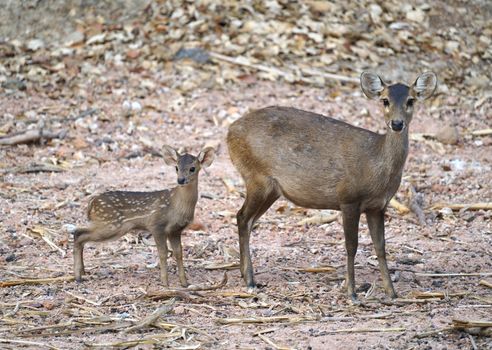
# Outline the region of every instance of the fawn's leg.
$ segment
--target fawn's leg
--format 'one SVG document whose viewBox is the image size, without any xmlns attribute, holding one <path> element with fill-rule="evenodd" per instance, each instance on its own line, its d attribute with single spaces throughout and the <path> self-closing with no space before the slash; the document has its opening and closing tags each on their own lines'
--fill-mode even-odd
<svg viewBox="0 0 492 350">
<path fill-rule="evenodd" d="M 175 257 L 179 276 L 180 282 L 183 287 L 187 287 L 188 285 L 187 281 L 184 267 L 183 262 L 182 245 L 181 240 L 181 235 L 182 231 L 177 231 L 179 232 L 174 232 L 169 235 L 169 241 L 171 245 L 172 250 Z"/>
<path fill-rule="evenodd" d="M 160 264 L 160 275 L 161 281 L 166 287 L 169 285 L 168 278 L 167 264 L 168 250 L 167 244 L 166 233 L 162 230 L 154 229 L 152 232 L 155 240 L 158 252 Z"/>
<path fill-rule="evenodd" d="M 74 248 L 73 252 L 74 260 L 74 274 L 76 282 L 81 282 L 82 276 L 85 272 L 83 257 L 83 249 L 86 242 L 100 242 L 117 239 L 117 238 L 121 237 L 129 231 L 121 226 L 111 225 L 94 224 L 89 228 L 82 228 L 74 230 Z"/>
</svg>

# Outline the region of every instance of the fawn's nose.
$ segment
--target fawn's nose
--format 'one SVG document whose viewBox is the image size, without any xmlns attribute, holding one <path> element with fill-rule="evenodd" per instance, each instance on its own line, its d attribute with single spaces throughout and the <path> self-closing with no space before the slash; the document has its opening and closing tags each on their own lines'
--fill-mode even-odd
<svg viewBox="0 0 492 350">
<path fill-rule="evenodd" d="M 185 178 L 178 178 L 178 184 L 182 185 L 183 184 L 185 183 Z"/>
<path fill-rule="evenodd" d="M 392 120 L 391 123 L 391 129 L 395 131 L 401 131 L 404 127 L 404 122 L 401 120 Z"/>
</svg>

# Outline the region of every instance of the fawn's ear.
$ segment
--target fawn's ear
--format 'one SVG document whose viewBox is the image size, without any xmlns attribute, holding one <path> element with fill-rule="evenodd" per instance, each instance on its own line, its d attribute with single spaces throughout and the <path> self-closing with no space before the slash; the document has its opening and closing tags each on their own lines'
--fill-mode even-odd
<svg viewBox="0 0 492 350">
<path fill-rule="evenodd" d="M 172 147 L 168 145 L 164 145 L 163 150 L 163 155 L 164 161 L 167 165 L 171 165 L 172 166 L 176 164 L 177 163 L 179 154 L 178 154 L 177 150 Z"/>
<path fill-rule="evenodd" d="M 381 78 L 377 75 L 373 73 L 369 72 L 363 72 L 360 77 L 361 88 L 364 93 L 368 98 L 373 99 L 379 98 L 386 85 Z"/>
<path fill-rule="evenodd" d="M 198 154 L 197 158 L 201 164 L 203 168 L 209 167 L 212 163 L 215 157 L 215 150 L 211 147 L 206 147 Z"/>
<path fill-rule="evenodd" d="M 430 71 L 428 71 L 423 73 L 417 78 L 412 87 L 414 93 L 416 98 L 420 100 L 424 100 L 432 96 L 437 86 L 437 78 L 436 74 Z"/>
</svg>

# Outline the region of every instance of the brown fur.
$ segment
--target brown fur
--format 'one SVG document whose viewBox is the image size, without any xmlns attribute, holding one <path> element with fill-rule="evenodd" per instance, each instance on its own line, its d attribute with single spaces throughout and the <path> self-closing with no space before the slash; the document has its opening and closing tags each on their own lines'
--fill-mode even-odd
<svg viewBox="0 0 492 350">
<path fill-rule="evenodd" d="M 75 280 L 80 281 L 84 273 L 83 250 L 84 244 L 91 241 L 100 242 L 118 239 L 130 231 L 136 229 L 146 230 L 152 233 L 158 249 L 161 271 L 161 281 L 168 286 L 167 261 L 168 252 L 166 239 L 170 242 L 177 264 L 180 281 L 183 286 L 187 285 L 182 256 L 181 233 L 185 227 L 193 221 L 194 212 L 198 197 L 198 174 L 201 168 L 210 165 L 213 159 L 213 149 L 209 148 L 205 149 L 196 157 L 187 154 L 179 155 L 174 149 L 167 147 L 164 158 L 167 164 L 177 166 L 178 182 L 181 181 L 181 185 L 169 190 L 149 192 L 138 192 L 118 191 L 106 192 L 92 198 L 88 205 L 87 215 L 91 226 L 84 228 L 79 228 L 74 231 L 74 268 Z"/>
<path fill-rule="evenodd" d="M 382 99 L 385 104 L 385 121 L 388 126 L 388 133 L 382 135 L 321 115 L 293 108 L 279 107 L 270 107 L 250 112 L 230 126 L 227 139 L 231 160 L 245 181 L 247 194 L 245 202 L 237 215 L 240 241 L 241 261 L 241 272 L 248 286 L 254 286 L 253 272 L 249 248 L 249 240 L 251 229 L 260 216 L 282 195 L 297 205 L 309 208 L 342 210 L 347 253 L 347 282 L 349 295 L 355 299 L 354 260 L 358 242 L 358 225 L 361 212 L 366 214 L 371 234 L 375 246 L 386 291 L 392 297 L 396 296 L 387 267 L 384 243 L 384 212 L 388 203 L 399 187 L 403 168 L 408 152 L 408 128 L 413 112 L 413 100 L 428 98 L 434 91 L 436 82 L 434 73 L 423 73 L 411 88 L 402 84 L 387 86 L 376 74 L 364 73 L 361 77 L 361 84 L 364 92 L 368 97 Z M 403 124 L 403 130 L 393 131 Z"/>
</svg>

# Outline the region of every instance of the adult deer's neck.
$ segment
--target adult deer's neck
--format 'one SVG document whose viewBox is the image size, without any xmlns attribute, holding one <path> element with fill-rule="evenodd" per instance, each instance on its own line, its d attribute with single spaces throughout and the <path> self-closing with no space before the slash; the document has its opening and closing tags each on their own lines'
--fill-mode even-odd
<svg viewBox="0 0 492 350">
<path fill-rule="evenodd" d="M 384 137 L 383 141 L 382 154 L 384 161 L 384 163 L 390 171 L 391 175 L 394 175 L 401 172 L 405 163 L 408 153 L 408 146 L 409 142 L 408 137 L 408 127 L 404 127 L 406 128 L 400 133 L 394 132 L 389 129 Z"/>
</svg>

